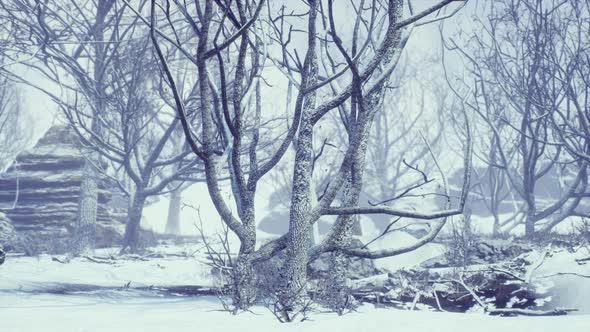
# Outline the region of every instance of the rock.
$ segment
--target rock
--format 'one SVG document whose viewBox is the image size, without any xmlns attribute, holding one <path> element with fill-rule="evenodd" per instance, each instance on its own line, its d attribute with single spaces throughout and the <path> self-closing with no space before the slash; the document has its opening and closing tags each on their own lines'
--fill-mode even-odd
<svg viewBox="0 0 590 332">
<path fill-rule="evenodd" d="M 445 268 L 450 266 L 451 265 L 448 260 L 446 256 L 443 254 L 434 257 L 424 261 L 420 264 L 420 267 L 425 268 Z"/>
<path fill-rule="evenodd" d="M 19 236 L 33 238 L 42 244 L 70 239 L 75 226 L 84 161 L 84 148 L 73 130 L 65 126 L 55 126 L 50 128 L 32 149 L 22 152 L 4 174 L 0 174 L 0 211 L 3 211 L 11 222 Z M 117 245 L 124 230 L 125 208 L 126 204 L 119 203 L 126 200 L 110 179 L 103 177 L 98 182 L 99 189 L 96 239 L 98 247 Z"/>
<path fill-rule="evenodd" d="M 275 235 L 281 235 L 287 233 L 289 225 L 288 226 L 289 218 L 289 211 L 286 209 L 282 210 L 278 209 L 273 210 L 258 223 L 258 229 L 267 233 Z"/>
<path fill-rule="evenodd" d="M 386 293 L 390 291 L 395 285 L 394 280 L 386 273 L 375 275 L 360 279 L 354 280 L 351 283 L 351 289 L 354 291 L 364 291 L 369 290 L 373 292 L 381 292 Z"/>
</svg>

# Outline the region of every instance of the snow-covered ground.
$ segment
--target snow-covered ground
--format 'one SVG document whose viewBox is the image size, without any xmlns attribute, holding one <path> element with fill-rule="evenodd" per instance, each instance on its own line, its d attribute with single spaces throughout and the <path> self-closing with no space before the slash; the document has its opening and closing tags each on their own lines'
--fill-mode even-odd
<svg viewBox="0 0 590 332">
<path fill-rule="evenodd" d="M 180 252 L 185 252 L 193 256 L 183 257 L 174 256 L 158 257 L 152 257 L 148 260 L 132 259 L 101 260 L 106 263 L 96 263 L 84 258 L 76 258 L 65 264 L 52 260 L 52 256 L 46 255 L 35 257 L 21 257 L 9 255 L 5 264 L 0 267 L 0 295 L 8 290 L 33 291 L 46 289 L 56 284 L 76 284 L 91 285 L 103 287 L 122 287 L 131 281 L 130 287 L 145 287 L 165 284 L 166 286 L 189 285 L 212 286 L 210 269 L 205 263 L 205 258 L 201 251 L 197 251 L 203 246 L 196 245 L 183 248 L 176 248 Z M 103 257 L 108 257 L 109 252 L 114 250 L 98 250 L 97 255 Z M 166 248 L 159 248 L 164 253 Z"/>
<path fill-rule="evenodd" d="M 478 313 L 455 314 L 378 308 L 368 304 L 361 306 L 357 311 L 341 317 L 318 309 L 311 313 L 308 321 L 281 325 L 267 308 L 260 306 L 254 308 L 252 313 L 244 313 L 234 316 L 222 311 L 222 305 L 215 296 L 184 296 L 180 294 L 152 292 L 145 287 L 181 286 L 188 285 L 211 286 L 215 284 L 205 263 L 202 245 L 193 245 L 158 247 L 158 255 L 145 260 L 133 256 L 97 263 L 84 258 L 76 258 L 65 264 L 52 260 L 52 256 L 28 257 L 9 255 L 5 264 L 0 267 L 0 332 L 25 331 L 61 332 L 76 331 L 253 331 L 261 332 L 281 329 L 287 331 L 454 331 L 536 331 L 590 332 L 590 311 L 584 310 L 577 314 L 558 317 L 521 317 L 511 318 L 493 317 Z M 590 294 L 590 280 L 572 276 L 542 277 L 563 271 L 590 275 L 590 265 L 572 265 L 574 257 L 563 250 L 552 255 L 535 272 L 535 277 L 554 282 L 566 292 L 569 286 L 572 290 L 559 304 L 570 307 L 572 303 L 565 300 L 573 294 L 579 308 Z M 436 246 L 425 247 L 421 255 L 410 257 L 399 256 L 396 260 L 385 260 L 381 264 L 392 269 L 415 262 L 416 258 L 427 258 L 441 249 Z M 85 285 L 97 288 L 70 292 L 65 295 L 56 290 L 60 285 Z M 116 249 L 104 249 L 97 252 L 96 256 L 105 257 L 115 253 Z M 394 242 L 403 242 L 402 238 L 396 238 Z"/>
<path fill-rule="evenodd" d="M 451 331 L 455 332 L 462 331 L 492 332 L 503 331 L 530 331 L 541 332 L 545 331 L 584 332 L 590 331 L 590 316 L 530 317 L 505 318 L 471 314 L 435 313 L 376 308 L 371 305 L 364 305 L 356 312 L 339 317 L 331 313 L 313 313 L 308 321 L 289 324 L 280 324 L 266 308 L 258 307 L 251 313 L 244 313 L 234 316 L 220 310 L 221 306 L 215 298 L 144 299 L 140 298 L 102 298 L 77 296 L 35 295 L 25 296 L 17 294 L 3 295 L 0 305 L 0 330 L 5 332 L 22 331 L 64 332 L 75 331 L 172 331 L 176 332 L 187 331 L 252 331 L 261 332 L 282 330 L 287 331 L 307 331 L 312 332 L 337 331 L 341 332 L 384 331 L 406 332 Z"/>
</svg>

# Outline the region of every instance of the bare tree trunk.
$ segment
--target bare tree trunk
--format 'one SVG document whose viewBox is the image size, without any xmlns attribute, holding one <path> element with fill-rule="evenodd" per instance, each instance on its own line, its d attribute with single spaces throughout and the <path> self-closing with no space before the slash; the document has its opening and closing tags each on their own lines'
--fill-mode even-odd
<svg viewBox="0 0 590 332">
<path fill-rule="evenodd" d="M 536 212 L 536 207 L 534 195 L 534 189 L 529 185 L 527 185 L 526 178 L 524 182 L 525 194 L 525 201 L 527 208 L 527 212 L 525 220 L 525 237 L 530 240 L 532 240 L 534 236 L 535 230 L 535 224 L 536 220 L 535 216 Z"/>
<path fill-rule="evenodd" d="M 368 101 L 364 107 L 365 113 L 360 115 L 360 118 L 357 124 L 357 130 L 351 134 L 350 145 L 357 145 L 358 148 L 351 162 L 349 179 L 344 190 L 344 206 L 357 206 L 358 204 L 363 185 L 363 179 L 365 168 L 367 146 L 372 123 L 381 101 L 381 88 L 378 91 L 367 96 Z M 346 273 L 347 269 L 347 262 L 345 254 L 339 250 L 331 253 L 330 268 L 330 272 L 328 276 L 329 291 L 332 293 L 330 297 L 330 307 L 340 313 L 344 312 L 351 303 L 349 301 L 349 292 Z M 344 215 L 338 217 L 332 233 L 327 236 L 334 236 L 331 243 L 338 248 L 345 248 L 350 246 L 354 235 L 362 235 L 359 215 Z"/>
<path fill-rule="evenodd" d="M 233 278 L 234 288 L 233 297 L 234 311 L 236 312 L 247 309 L 254 304 L 256 297 L 255 275 L 253 270 L 251 257 L 250 253 L 242 253 L 239 254 L 236 262 L 233 267 Z"/>
<path fill-rule="evenodd" d="M 128 216 L 126 224 L 125 233 L 122 247 L 121 252 L 125 252 L 128 248 L 130 252 L 136 252 L 139 247 L 140 243 L 139 235 L 140 231 L 140 224 L 142 216 L 143 209 L 145 204 L 146 197 L 139 191 L 137 191 L 134 196 L 130 207 L 128 212 Z"/>
<path fill-rule="evenodd" d="M 182 193 L 180 189 L 174 191 L 170 193 L 168 212 L 167 221 L 165 231 L 168 234 L 180 235 L 180 215 L 182 199 Z"/>
<path fill-rule="evenodd" d="M 80 187 L 80 199 L 78 209 L 78 220 L 74 237 L 74 241 L 75 245 L 74 252 L 78 254 L 90 250 L 94 247 L 94 235 L 97 216 L 98 200 L 98 170 L 94 167 L 99 164 L 100 158 L 96 152 L 91 152 L 84 164 L 82 181 Z M 94 118 L 91 125 L 92 130 L 95 134 L 99 135 L 101 131 L 101 127 L 96 117 L 101 116 L 104 112 L 106 108 L 106 90 L 103 76 L 105 69 L 105 47 L 101 43 L 97 43 L 93 46 L 96 53 L 96 60 L 93 65 L 93 77 L 95 81 L 93 101 L 95 108 L 93 112 Z M 96 40 L 100 41 L 104 40 L 104 26 L 105 18 L 112 7 L 113 2 L 109 0 L 101 0 L 97 2 L 96 13 L 96 20 L 93 33 Z"/>
<path fill-rule="evenodd" d="M 91 161 L 86 160 L 82 172 L 82 180 L 80 186 L 80 191 L 77 222 L 74 228 L 73 241 L 73 253 L 80 254 L 93 250 L 95 241 L 95 226 L 97 217 L 98 199 L 98 193 L 97 176 L 96 171 Z"/>
<path fill-rule="evenodd" d="M 535 219 L 529 214 L 528 214 L 525 220 L 525 237 L 528 239 L 533 239 L 535 232 Z"/>
<path fill-rule="evenodd" d="M 301 306 L 306 300 L 307 265 L 311 239 L 312 198 L 311 187 L 313 148 L 312 144 L 313 138 L 313 126 L 311 117 L 315 101 L 315 94 L 306 98 L 296 146 L 291 203 L 287 251 L 287 260 L 284 267 L 284 287 L 280 296 L 280 301 L 284 312 L 292 311 L 297 312 L 297 307 Z M 290 320 L 287 316 L 285 320 Z"/>
<path fill-rule="evenodd" d="M 328 278 L 326 284 L 326 295 L 325 295 L 327 302 L 329 308 L 341 315 L 354 304 L 350 301 L 351 295 L 350 287 L 349 287 L 347 274 L 349 267 L 347 256 L 341 251 L 336 251 L 331 253 L 330 254 L 330 262 L 328 274 Z"/>
<path fill-rule="evenodd" d="M 353 101 L 356 101 L 359 110 L 358 118 L 353 130 L 349 131 L 349 149 L 355 149 L 350 162 L 348 178 L 344 191 L 343 206 L 358 206 L 360 196 L 363 186 L 363 178 L 365 170 L 367 148 L 372 126 L 376 113 L 380 110 L 383 97 L 383 89 L 387 84 L 388 78 L 370 90 L 364 97 L 361 89 L 353 95 Z M 343 252 L 337 250 L 331 255 L 329 280 L 331 295 L 331 307 L 341 314 L 349 304 L 346 272 L 347 268 L 347 261 Z M 331 237 L 330 244 L 338 249 L 346 248 L 350 246 L 353 236 L 362 234 L 359 215 L 343 215 L 338 217 L 336 223 L 328 237 Z M 384 63 L 389 63 L 402 50 L 394 48 L 384 56 Z M 402 7 L 398 5 L 394 10 L 399 20 L 402 14 Z M 396 45 L 401 39 L 401 31 L 396 31 Z"/>
<path fill-rule="evenodd" d="M 312 214 L 310 187 L 311 183 L 311 160 L 313 152 L 312 146 L 313 128 L 311 123 L 304 113 L 300 129 L 296 152 L 290 215 L 289 234 L 289 240 L 287 248 L 287 259 L 284 270 L 285 284 L 280 300 L 284 311 L 296 311 L 296 307 L 302 305 L 306 297 L 306 285 L 307 277 L 306 270 L 310 245 L 310 239 L 311 225 L 310 218 Z"/>
<path fill-rule="evenodd" d="M 245 230 L 245 234 L 241 238 L 241 243 L 240 248 L 236 262 L 233 267 L 233 275 L 234 291 L 233 298 L 234 310 L 236 313 L 241 310 L 245 310 L 254 304 L 256 297 L 256 293 L 255 276 L 252 264 L 252 254 L 254 253 L 256 244 L 256 229 L 254 203 L 254 197 L 252 192 L 249 192 L 243 201 L 243 208 L 242 219 Z"/>
<path fill-rule="evenodd" d="M 312 161 L 314 156 L 313 145 L 313 123 L 312 119 L 316 101 L 316 93 L 312 92 L 305 96 L 300 94 L 299 98 L 304 98 L 302 107 L 302 114 L 296 146 L 291 201 L 289 229 L 288 235 L 289 239 L 286 250 L 287 256 L 283 272 L 283 287 L 279 296 L 283 317 L 286 321 L 290 321 L 304 306 L 307 300 L 307 266 L 311 240 L 312 198 Z M 308 2 L 310 7 L 308 26 L 308 50 L 306 56 L 302 81 L 302 86 L 313 85 L 317 78 L 316 21 L 318 1 L 312 0 Z"/>
<path fill-rule="evenodd" d="M 500 234 L 500 220 L 497 212 L 495 211 L 492 213 L 493 215 L 494 220 L 493 225 L 492 236 L 493 238 L 497 238 Z"/>
</svg>

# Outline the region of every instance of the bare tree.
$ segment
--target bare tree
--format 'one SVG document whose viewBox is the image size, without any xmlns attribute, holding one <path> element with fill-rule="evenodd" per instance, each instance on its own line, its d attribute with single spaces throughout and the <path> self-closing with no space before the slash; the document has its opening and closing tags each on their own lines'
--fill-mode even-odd
<svg viewBox="0 0 590 332">
<path fill-rule="evenodd" d="M 255 295 L 252 259 L 256 244 L 256 229 L 254 199 L 258 180 L 278 163 L 292 140 L 295 130 L 291 128 L 276 151 L 261 159 L 259 150 L 264 143 L 260 138 L 264 120 L 261 114 L 261 72 L 263 58 L 258 54 L 263 50 L 259 40 L 251 39 L 250 29 L 258 29 L 255 23 L 262 9 L 263 2 L 247 4 L 239 1 L 226 8 L 222 2 L 206 1 L 203 5 L 195 1 L 195 6 L 184 6 L 176 1 L 175 10 L 183 15 L 193 40 L 197 39 L 197 53 L 196 57 L 184 47 L 161 32 L 156 18 L 162 14 L 167 18 L 166 31 L 177 31 L 176 26 L 168 19 L 172 16 L 169 11 L 157 11 L 156 2 L 152 0 L 149 20 L 144 21 L 150 25 L 153 43 L 173 93 L 177 111 L 190 147 L 204 165 L 208 190 L 215 207 L 225 223 L 238 236 L 241 246 L 232 270 L 234 287 L 233 301 L 236 309 L 245 309 L 254 302 Z M 179 93 L 181 89 L 169 66 L 162 39 L 170 46 L 185 55 L 197 68 L 197 84 L 200 118 L 200 136 L 195 136 L 193 121 L 189 118 L 185 100 Z M 226 164 L 234 202 L 225 200 L 220 184 L 223 168 Z M 232 212 L 232 205 L 236 207 L 237 215 Z M 217 64 L 215 69 L 207 62 Z"/>
<path fill-rule="evenodd" d="M 16 80 L 41 90 L 60 105 L 68 105 L 70 93 L 81 90 L 80 95 L 85 98 L 95 118 L 103 113 L 106 106 L 106 93 L 105 81 L 107 77 L 107 65 L 112 54 L 119 31 L 108 27 L 121 20 L 121 11 L 109 16 L 116 2 L 109 0 L 101 0 L 97 2 L 81 4 L 73 1 L 53 3 L 23 0 L 3 1 L 0 5 L 3 19 L 7 23 L 5 28 L 13 31 L 14 44 L 7 56 L 13 63 L 21 63 L 47 79 L 59 85 L 61 92 L 56 94 L 36 83 L 16 74 L 16 68 L 7 66 L 1 69 Z M 93 248 L 94 226 L 96 222 L 98 189 L 96 170 L 93 165 L 98 163 L 98 154 L 90 153 L 84 166 L 84 175 L 81 186 L 78 219 L 75 234 L 76 251 L 81 252 Z M 93 121 L 93 131 L 100 132 L 101 126 L 99 121 Z"/>
<path fill-rule="evenodd" d="M 166 92 L 156 88 L 162 86 L 156 65 L 151 53 L 151 45 L 145 28 L 143 33 L 130 34 L 129 40 L 119 47 L 111 59 L 112 72 L 108 82 L 109 102 L 99 119 L 104 128 L 101 133 L 95 132 L 92 126 L 93 116 L 84 112 L 85 108 L 75 104 L 64 109 L 65 114 L 82 139 L 86 143 L 110 164 L 110 168 L 96 166 L 101 173 L 114 179 L 128 196 L 130 201 L 122 252 L 128 249 L 134 252 L 138 249 L 140 224 L 143 210 L 148 198 L 175 190 L 184 185 L 184 181 L 198 181 L 200 172 L 197 168 L 197 159 L 187 160 L 191 153 L 183 141 L 185 137 L 179 137 L 179 121 L 161 100 L 166 97 Z M 125 186 L 128 178 L 132 186 Z"/>
<path fill-rule="evenodd" d="M 81 4 L 75 1 L 46 3 L 16 0 L 2 3 L 2 14 L 9 18 L 14 31 L 15 47 L 9 54 L 16 61 L 22 53 L 31 54 L 30 58 L 20 62 L 54 84 L 51 88 L 17 74 L 16 69 L 4 68 L 15 79 L 39 89 L 55 101 L 86 147 L 86 160 L 81 188 L 78 222 L 74 242 L 76 246 L 75 251 L 84 251 L 92 247 L 93 230 L 96 217 L 99 175 L 111 178 L 129 198 L 128 215 L 122 251 L 138 249 L 140 224 L 143 209 L 148 198 L 174 191 L 186 181 L 198 181 L 197 160 L 187 160 L 191 153 L 179 131 L 179 121 L 166 103 L 169 92 L 164 90 L 153 53 L 147 27 L 136 23 L 141 19 L 132 14 L 127 7 L 112 0 L 103 0 Z M 144 1 L 139 3 L 140 8 L 145 5 Z M 171 140 L 176 135 L 176 143 Z"/>
<path fill-rule="evenodd" d="M 552 33 L 551 37 L 557 40 L 546 49 L 545 55 L 554 70 L 554 74 L 563 85 L 565 102 L 564 107 L 554 108 L 550 115 L 550 122 L 554 128 L 558 140 L 575 161 L 587 165 L 590 160 L 590 128 L 589 124 L 590 118 L 590 59 L 589 55 L 590 47 L 590 2 L 584 1 L 571 3 L 570 7 L 563 9 L 563 15 L 551 21 Z M 587 179 L 583 178 L 580 190 L 574 194 L 573 202 L 562 211 L 562 215 L 570 215 L 586 217 L 589 215 L 587 210 L 583 211 L 581 200 L 590 196 L 587 190 Z M 542 231 L 549 231 L 561 221 L 559 217 L 554 219 L 542 226 Z"/>
<path fill-rule="evenodd" d="M 427 236 L 406 248 L 395 248 L 379 251 L 372 251 L 366 248 L 349 248 L 352 227 L 354 220 L 351 216 L 361 214 L 386 214 L 395 216 L 422 219 L 434 219 L 460 213 L 464 204 L 464 197 L 460 200 L 458 208 L 430 214 L 398 210 L 385 205 L 378 205 L 365 207 L 359 206 L 359 197 L 362 187 L 367 145 L 372 122 L 382 101 L 383 92 L 391 75 L 395 70 L 404 47 L 415 22 L 450 3 L 442 2 L 408 19 L 403 20 L 403 7 L 401 2 L 391 1 L 383 7 L 388 22 L 379 47 L 360 49 L 358 53 L 348 54 L 335 28 L 332 2 L 328 2 L 327 16 L 330 23 L 330 34 L 335 47 L 349 68 L 352 82 L 334 98 L 323 103 L 318 106 L 310 105 L 310 118 L 302 117 L 296 149 L 299 153 L 300 160 L 296 156 L 290 224 L 289 242 L 287 248 L 289 258 L 286 263 L 286 275 L 287 283 L 283 303 L 287 316 L 305 295 L 306 265 L 309 260 L 309 249 L 304 237 L 305 230 L 322 215 L 335 215 L 339 216 L 331 231 L 319 245 L 311 249 L 311 259 L 320 253 L 341 250 L 347 254 L 361 257 L 376 258 L 392 256 L 415 249 L 434 238 L 444 223 L 444 218 L 439 229 L 436 225 Z M 309 130 L 330 110 L 350 99 L 354 129 L 349 135 L 350 141 L 339 170 L 317 203 L 310 201 L 308 178 L 304 175 L 309 171 L 306 163 L 309 140 L 313 134 L 310 130 L 309 138 L 301 133 L 305 125 L 310 126 Z M 310 15 L 308 31 L 310 37 L 308 43 L 308 56 L 315 57 L 315 44 L 311 41 L 315 33 L 315 18 Z M 341 189 L 345 196 L 340 207 L 331 206 L 337 194 Z M 373 53 L 365 63 L 352 61 L 366 51 Z M 375 45 L 371 40 L 373 30 L 369 29 L 366 45 Z M 375 1 L 370 8 L 377 8 Z M 311 14 L 318 8 L 311 7 Z M 469 156 L 470 147 L 465 150 Z M 363 15 L 361 8 L 358 15 Z"/>
<path fill-rule="evenodd" d="M 17 88 L 7 77 L 0 77 L 0 172 L 6 169 L 14 160 L 17 154 L 24 149 L 30 141 L 32 132 L 32 128 L 25 126 L 27 115 L 23 113 L 22 100 Z"/>
<path fill-rule="evenodd" d="M 0 74 L 0 171 L 3 171 L 11 162 L 15 156 L 24 146 L 31 132 L 24 127 L 22 125 L 24 115 L 22 111 L 22 100 L 14 83 L 9 80 L 6 76 Z M 0 68 L 10 65 L 10 61 L 6 59 L 5 53 L 8 52 L 11 46 L 13 30 L 8 29 L 0 30 Z"/>
<path fill-rule="evenodd" d="M 249 3 L 238 1 L 228 4 L 218 1 L 196 1 L 190 6 L 175 2 L 162 6 L 156 1 L 151 2 L 150 19 L 143 18 L 141 9 L 133 9 L 150 28 L 153 43 L 173 94 L 177 112 L 189 145 L 194 153 L 204 164 L 209 195 L 222 219 L 240 240 L 240 250 L 233 267 L 234 305 L 236 309 L 245 309 L 254 299 L 252 263 L 272 257 L 282 249 L 287 252 L 279 304 L 285 320 L 290 320 L 306 296 L 307 268 L 310 252 L 315 253 L 343 250 L 348 254 L 372 258 L 385 257 L 413 250 L 432 240 L 443 226 L 447 216 L 461 213 L 466 195 L 463 191 L 457 207 L 433 212 L 416 212 L 379 205 L 367 207 L 358 206 L 367 145 L 372 122 L 382 100 L 384 88 L 396 67 L 412 27 L 420 20 L 453 2 L 444 0 L 404 20 L 402 2 L 392 0 L 385 4 L 376 1 L 357 8 L 357 26 L 365 31 L 354 38 L 356 45 L 352 53 L 346 50 L 335 28 L 332 2 L 310 1 L 304 14 L 279 9 L 278 15 L 273 16 L 270 4 L 266 6 L 268 17 L 263 18 L 264 1 Z M 256 249 L 256 237 L 254 199 L 258 181 L 279 163 L 294 140 L 295 151 L 290 208 L 289 233 Z M 347 248 L 352 215 L 377 213 L 422 219 L 439 219 L 430 233 L 409 247 L 373 252 L 365 248 Z M 269 60 L 288 78 L 290 87 L 296 90 L 291 124 L 272 150 L 266 148 L 266 162 L 261 163 L 258 155 L 261 120 L 260 86 L 263 82 L 263 63 Z M 349 105 L 351 130 L 348 143 L 337 171 L 319 197 L 314 194 L 312 176 L 315 153 L 313 146 L 314 128 L 330 111 L 345 103 Z M 166 53 L 168 48 L 175 48 L 196 66 L 200 120 L 200 129 L 195 129 L 186 106 L 188 102 L 180 93 Z M 338 221 L 325 241 L 312 248 L 309 237 L 311 227 L 323 215 L 339 215 Z M 307 23 L 305 31 L 307 51 L 303 60 L 298 59 L 297 48 L 290 44 L 293 28 L 289 20 L 305 18 Z M 197 45 L 196 55 L 173 37 L 180 30 L 170 18 L 174 12 L 180 12 Z M 225 201 L 219 182 L 222 163 L 228 165 L 233 202 Z M 326 71 L 320 71 L 320 45 L 322 40 L 328 40 L 329 45 L 323 48 L 337 62 Z M 338 91 L 328 90 L 336 80 L 349 83 Z M 466 150 L 466 180 L 469 176 L 470 144 L 468 139 Z M 340 192 L 344 197 L 342 206 L 331 206 Z M 384 28 L 381 35 L 372 35 L 379 20 Z M 328 33 L 321 36 L 317 23 L 322 21 Z M 247 102 L 252 94 L 256 95 L 252 107 Z M 165 25 L 160 24 L 162 15 L 168 21 Z M 237 209 L 237 215 L 232 213 L 232 204 Z M 272 33 L 267 33 L 269 25 Z"/>
<path fill-rule="evenodd" d="M 397 200 L 413 199 L 420 197 L 432 196 L 433 193 L 423 191 L 436 180 L 436 176 L 430 175 L 436 167 L 431 157 L 438 158 L 440 153 L 436 148 L 442 139 L 446 120 L 447 96 L 442 89 L 424 82 L 415 83 L 411 80 L 429 81 L 415 64 L 404 64 L 392 79 L 384 95 L 384 101 L 381 105 L 381 110 L 376 114 L 368 149 L 369 157 L 367 163 L 367 178 L 364 185 L 363 193 L 371 204 L 391 203 Z M 424 115 L 427 108 L 436 108 L 435 115 L 438 119 L 434 120 L 432 115 Z M 431 70 L 436 64 L 434 59 L 427 68 Z M 417 111 L 410 115 L 404 115 L 411 109 Z M 428 99 L 429 105 L 425 105 Z"/>
<path fill-rule="evenodd" d="M 573 213 L 580 201 L 587 184 L 587 163 L 564 145 L 563 129 L 553 125 L 552 119 L 568 119 L 577 124 L 579 117 L 569 110 L 574 105 L 570 85 L 573 80 L 572 68 L 580 68 L 578 60 L 581 49 L 581 39 L 584 34 L 578 29 L 571 30 L 568 17 L 576 17 L 581 19 L 579 10 L 586 5 L 532 0 L 498 2 L 490 4 L 490 15 L 477 21 L 483 33 L 473 35 L 469 52 L 452 41 L 451 46 L 461 52 L 472 64 L 473 83 L 470 88 L 474 92 L 469 105 L 488 125 L 492 135 L 495 159 L 489 162 L 503 171 L 523 203 L 525 234 L 531 238 L 538 230 L 547 231 Z M 540 183 L 560 170 L 565 170 L 563 174 L 572 178 L 562 192 L 551 192 L 549 200 L 540 200 Z M 498 105 L 506 105 L 504 109 L 498 109 Z M 499 93 L 501 101 L 494 99 Z M 572 48 L 575 53 L 569 53 Z"/>
</svg>

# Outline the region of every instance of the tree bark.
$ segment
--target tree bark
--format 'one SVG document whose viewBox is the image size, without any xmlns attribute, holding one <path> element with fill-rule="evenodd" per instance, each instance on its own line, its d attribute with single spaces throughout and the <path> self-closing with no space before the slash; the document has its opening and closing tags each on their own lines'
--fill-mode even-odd
<svg viewBox="0 0 590 332">
<path fill-rule="evenodd" d="M 234 314 L 241 310 L 245 310 L 254 304 L 256 297 L 256 293 L 257 289 L 255 283 L 255 275 L 252 264 L 251 254 L 254 250 L 241 250 L 234 265 L 232 271 L 233 293 Z"/>
<path fill-rule="evenodd" d="M 253 192 L 248 192 L 243 200 L 242 220 L 245 231 L 240 238 L 240 248 L 237 259 L 233 267 L 232 273 L 234 289 L 233 292 L 233 298 L 234 310 L 236 313 L 240 310 L 245 310 L 254 304 L 256 297 L 256 279 L 252 264 L 252 254 L 254 253 L 256 244 L 256 229 L 254 203 L 254 197 Z"/>
<path fill-rule="evenodd" d="M 140 244 L 139 234 L 140 232 L 140 224 L 142 216 L 143 209 L 145 204 L 146 197 L 139 191 L 135 193 L 135 194 L 128 212 L 128 216 L 126 224 L 125 233 L 123 242 L 123 246 L 120 252 L 125 252 L 128 248 L 130 252 L 137 252 Z"/>
<path fill-rule="evenodd" d="M 311 192 L 313 149 L 313 118 L 316 100 L 316 93 L 312 92 L 305 96 L 299 96 L 304 98 L 301 118 L 296 146 L 290 214 L 287 250 L 287 258 L 283 271 L 283 286 L 279 299 L 283 316 L 286 321 L 290 321 L 305 305 L 307 298 L 307 266 L 311 240 L 312 196 Z M 305 72 L 302 78 L 302 86 L 314 85 L 317 77 L 316 22 L 318 2 L 314 0 L 310 0 L 309 4 L 310 8 L 308 26 L 308 47 L 304 67 Z"/>
<path fill-rule="evenodd" d="M 243 253 L 238 256 L 236 263 L 233 267 L 233 279 L 234 289 L 233 296 L 234 312 L 247 309 L 254 304 L 256 297 L 256 289 L 254 271 L 252 267 L 252 260 L 250 254 L 245 254 Z"/>
<path fill-rule="evenodd" d="M 293 181 L 292 200 L 290 213 L 289 236 L 289 240 L 287 248 L 287 260 L 284 273 L 285 279 L 284 289 L 280 299 L 282 307 L 287 311 L 296 310 L 294 307 L 302 304 L 306 294 L 306 284 L 307 278 L 306 269 L 308 258 L 308 251 L 310 247 L 310 240 L 311 224 L 310 217 L 312 213 L 311 196 L 309 191 L 311 179 L 311 160 L 313 151 L 312 147 L 313 127 L 304 114 L 300 127 L 300 131 L 297 143 Z"/>
<path fill-rule="evenodd" d="M 90 160 L 86 160 L 82 172 L 82 180 L 80 186 L 80 194 L 78 206 L 78 211 L 77 222 L 74 228 L 73 243 L 73 252 L 76 254 L 84 254 L 94 249 L 95 233 L 98 206 L 97 202 L 98 198 L 98 193 L 97 176 L 96 171 Z"/>
</svg>

